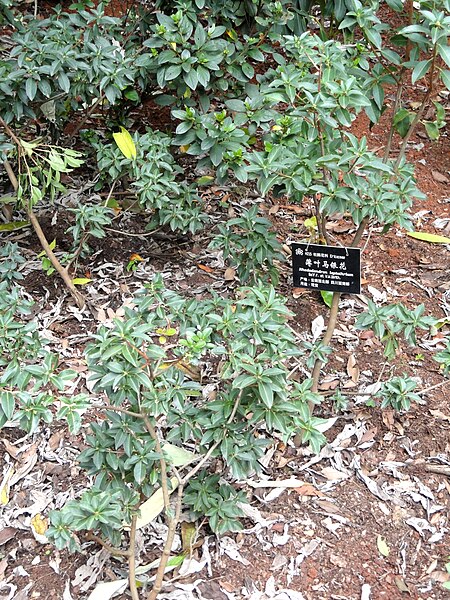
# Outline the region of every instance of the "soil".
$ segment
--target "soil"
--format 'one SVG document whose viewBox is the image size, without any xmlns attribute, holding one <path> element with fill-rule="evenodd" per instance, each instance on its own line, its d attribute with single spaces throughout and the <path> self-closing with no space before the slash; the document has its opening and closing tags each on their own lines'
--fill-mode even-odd
<svg viewBox="0 0 450 600">
<path fill-rule="evenodd" d="M 402 302 L 412 308 L 423 302 L 428 312 L 441 319 L 450 316 L 449 247 L 416 241 L 394 226 L 386 235 L 376 230 L 364 238 L 362 297 L 344 296 L 333 346 L 334 352 L 322 381 L 322 392 L 333 382 L 349 393 L 398 371 L 413 375 L 428 393 L 405 414 L 368 405 L 356 392 L 326 434 L 328 444 L 317 459 L 303 446 L 277 444 L 263 475 L 272 481 L 298 478 L 298 486 L 288 489 L 244 486 L 251 506 L 260 511 L 258 517 L 247 516 L 244 532 L 216 540 L 202 523 L 198 533 L 213 557 L 209 576 L 205 569 L 167 587 L 175 593 L 183 583 L 193 599 L 300 598 L 293 595 L 277 596 L 274 588 L 300 592 L 305 600 L 413 599 L 436 600 L 450 598 L 441 584 L 448 579 L 444 565 L 450 561 L 449 523 L 450 493 L 450 391 L 430 354 L 442 345 L 442 332 L 421 338 L 417 347 L 401 351 L 387 364 L 379 341 L 369 332 L 357 332 L 354 327 L 355 316 L 364 306 L 364 300 L 384 293 L 387 301 Z M 30 230 L 1 235 L 0 241 L 17 241 L 28 260 L 23 287 L 37 301 L 37 320 L 69 366 L 85 374 L 82 353 L 87 337 L 103 318 L 113 317 L 123 304 L 154 272 L 162 272 L 173 289 L 199 297 L 212 289 L 228 295 L 237 283 L 224 280 L 225 267 L 220 267 L 207 250 L 210 232 L 192 237 L 174 236 L 166 231 L 158 236 L 145 235 L 139 215 L 131 215 L 124 230 L 143 235 L 131 237 L 114 232 L 93 244 L 93 254 L 79 264 L 78 275 L 93 277 L 85 295 L 100 310 L 79 315 L 58 278 L 46 276 L 39 267 L 39 242 Z M 13 452 L 22 448 L 34 462 L 26 475 L 14 487 L 0 517 L 0 585 L 0 598 L 55 600 L 86 600 L 97 581 L 126 577 L 126 566 L 91 542 L 85 542 L 81 555 L 60 551 L 34 534 L 29 518 L 36 514 L 46 515 L 56 493 L 60 499 L 77 494 L 89 484 L 77 466 L 76 456 L 83 446 L 82 436 L 71 436 L 58 422 L 25 439 L 16 428 L 4 428 L 0 445 L 2 469 L 10 463 L 22 468 L 27 459 Z M 449 236 L 449 222 L 441 229 L 436 220 L 450 219 L 450 147 L 448 130 L 441 130 L 440 140 L 431 143 L 420 129 L 409 145 L 408 160 L 414 163 L 418 185 L 428 198 L 414 205 L 415 229 Z M 310 332 L 311 322 L 320 314 L 326 319 L 328 310 L 316 292 L 292 289 L 289 266 L 285 264 L 279 287 L 295 316 L 290 323 L 300 336 Z M 291 206 L 286 198 L 262 200 L 260 207 L 272 221 L 282 243 L 302 237 L 303 223 L 310 206 Z M 57 238 L 57 251 L 67 250 L 67 224 L 70 214 L 49 208 L 38 216 L 49 240 Z M 221 205 L 240 206 L 242 193 L 231 186 L 209 188 L 203 192 L 212 216 L 223 219 Z M 362 115 L 353 126 L 354 134 L 367 136 L 371 148 L 384 148 L 389 111 L 373 129 Z M 168 112 L 148 101 L 144 105 L 140 123 L 171 125 Z M 338 242 L 345 244 L 351 233 L 344 215 L 333 224 Z M 317 410 L 317 416 L 327 419 L 337 415 L 327 400 Z M 145 258 L 134 273 L 125 269 L 134 252 Z M 141 554 L 144 564 L 159 556 L 152 546 Z M 347 362 L 352 355 L 361 375 L 353 377 Z M 402 140 L 394 138 L 393 155 Z M 85 583 L 94 571 L 91 587 Z M 410 103 L 418 99 L 411 91 Z"/>
</svg>

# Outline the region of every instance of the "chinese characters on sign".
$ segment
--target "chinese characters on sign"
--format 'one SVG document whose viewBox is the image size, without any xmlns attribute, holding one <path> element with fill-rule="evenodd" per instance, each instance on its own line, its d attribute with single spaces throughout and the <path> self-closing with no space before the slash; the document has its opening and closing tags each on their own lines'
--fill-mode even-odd
<svg viewBox="0 0 450 600">
<path fill-rule="evenodd" d="M 292 243 L 293 270 L 294 286 L 326 291 L 340 292 L 354 294 L 359 294 L 361 290 L 360 257 L 360 248 L 354 248 L 336 247 L 303 243 Z"/>
</svg>

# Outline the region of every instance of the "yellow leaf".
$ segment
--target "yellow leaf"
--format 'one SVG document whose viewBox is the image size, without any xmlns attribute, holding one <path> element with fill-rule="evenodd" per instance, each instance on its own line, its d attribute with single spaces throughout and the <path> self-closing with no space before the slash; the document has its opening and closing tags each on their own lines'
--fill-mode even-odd
<svg viewBox="0 0 450 600">
<path fill-rule="evenodd" d="M 121 151 L 124 156 L 129 159 L 133 159 L 136 158 L 137 153 L 135 144 L 129 132 L 122 126 L 120 127 L 121 131 L 119 132 L 113 133 L 113 137 L 117 145 Z"/>
<path fill-rule="evenodd" d="M 31 524 L 36 533 L 40 535 L 44 535 L 48 528 L 48 524 L 47 520 L 38 513 L 31 520 Z"/>
<path fill-rule="evenodd" d="M 75 285 L 84 285 L 92 281 L 92 279 L 86 278 L 76 278 L 72 280 L 72 283 Z"/>
<path fill-rule="evenodd" d="M 187 553 L 191 553 L 197 537 L 197 528 L 195 524 L 196 523 L 182 522 L 181 526 L 182 542 L 182 547 L 183 551 Z"/>
<path fill-rule="evenodd" d="M 304 221 L 304 226 L 308 229 L 316 229 L 317 227 L 317 218 L 314 216 L 309 218 Z"/>
<path fill-rule="evenodd" d="M 56 239 L 53 240 L 53 241 L 49 243 L 49 246 L 52 251 L 55 249 L 56 245 Z M 45 250 L 43 251 L 37 255 L 37 258 L 41 258 L 46 256 L 46 254 Z"/>
<path fill-rule="evenodd" d="M 160 487 L 156 492 L 142 504 L 139 506 L 139 515 L 136 524 L 138 530 L 157 518 L 164 508 L 164 500 L 162 490 Z M 178 486 L 178 481 L 176 477 L 170 479 L 171 488 L 169 492 L 170 495 Z"/>
<path fill-rule="evenodd" d="M 190 145 L 188 144 L 186 145 L 184 145 L 180 146 L 180 152 L 185 153 L 189 150 Z"/>
<path fill-rule="evenodd" d="M 390 549 L 386 542 L 386 541 L 381 535 L 377 535 L 377 547 L 381 555 L 385 557 L 388 557 L 390 553 Z"/>
<path fill-rule="evenodd" d="M 175 42 L 170 42 L 169 44 L 175 52 L 177 50 L 177 46 Z"/>
<path fill-rule="evenodd" d="M 443 236 L 428 233 L 424 232 L 407 232 L 407 235 L 415 239 L 432 243 L 450 244 L 450 238 Z"/>
<path fill-rule="evenodd" d="M 2 483 L 0 487 L 0 505 L 7 505 L 9 501 L 10 484 L 9 482 L 14 472 L 14 468 L 10 467 L 7 472 L 3 479 Z"/>
</svg>

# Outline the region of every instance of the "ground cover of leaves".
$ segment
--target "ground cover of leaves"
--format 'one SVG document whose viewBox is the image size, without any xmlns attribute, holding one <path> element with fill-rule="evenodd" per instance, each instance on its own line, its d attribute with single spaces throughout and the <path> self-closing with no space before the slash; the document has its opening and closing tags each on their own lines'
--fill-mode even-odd
<svg viewBox="0 0 450 600">
<path fill-rule="evenodd" d="M 386 235 L 371 231 L 363 257 L 363 290 L 361 296 L 343 296 L 338 326 L 332 342 L 335 349 L 321 384 L 323 393 L 338 388 L 350 394 L 348 408 L 337 414 L 326 401 L 317 413 L 328 420 L 327 443 L 318 457 L 302 446 L 275 444 L 266 453 L 263 476 L 239 484 L 248 494 L 249 503 L 244 532 L 217 538 L 198 522 L 199 545 L 166 587 L 161 597 L 172 600 L 270 600 L 444 599 L 450 597 L 441 584 L 449 578 L 444 569 L 449 556 L 450 458 L 450 392 L 430 355 L 442 346 L 441 334 L 421 338 L 418 345 L 386 365 L 379 341 L 369 332 L 356 332 L 353 322 L 370 297 L 379 302 L 402 302 L 413 308 L 422 301 L 435 317 L 450 316 L 449 247 L 429 245 L 409 238 L 395 227 Z M 83 445 L 83 434 L 72 436 L 58 422 L 27 437 L 13 427 L 0 431 L 0 466 L 2 477 L 13 469 L 8 497 L 0 509 L 0 599 L 86 600 L 98 582 L 126 577 L 126 566 L 93 543 L 85 541 L 82 555 L 56 551 L 45 539 L 45 513 L 83 490 L 87 483 L 75 460 Z M 229 295 L 237 282 L 219 254 L 207 251 L 208 233 L 191 238 L 175 238 L 169 234 L 122 236 L 118 226 L 83 265 L 93 281 L 87 288 L 88 308 L 78 312 L 55 276 L 49 278 L 41 271 L 38 242 L 28 229 L 0 238 L 18 242 L 27 260 L 23 270 L 25 291 L 37 302 L 34 317 L 65 365 L 79 372 L 79 386 L 85 386 L 88 373 L 82 357 L 85 342 L 98 325 L 119 316 L 135 291 L 156 272 L 161 272 L 170 288 L 200 298 L 212 290 Z M 415 163 L 418 182 L 428 199 L 415 207 L 415 229 L 450 236 L 450 170 L 448 130 L 432 145 L 420 130 L 410 144 L 408 158 Z M 381 378 L 387 379 L 394 369 L 417 377 L 423 401 L 404 414 L 367 406 L 367 390 Z M 295 315 L 291 323 L 301 339 L 312 339 L 326 322 L 327 310 L 317 294 L 292 288 L 289 266 L 285 263 L 280 287 Z M 271 218 L 283 243 L 304 236 L 303 220 L 310 215 L 308 204 L 293 207 L 286 198 L 273 199 L 258 199 L 262 211 Z M 230 215 L 254 198 L 254 190 L 228 186 L 208 188 L 205 192 L 213 220 L 223 218 L 224 206 Z M 87 195 L 76 180 L 68 181 L 69 194 L 60 200 L 59 212 L 49 207 L 39 214 L 48 239 L 57 239 L 59 252 L 65 251 L 66 215 L 62 209 L 77 195 Z M 147 564 L 159 556 L 166 528 L 159 520 L 141 532 L 138 538 L 138 563 Z M 354 127 L 359 136 L 367 132 L 372 147 L 383 147 L 385 130 L 382 123 L 369 132 L 367 122 L 361 118 Z M 330 233 L 343 245 L 351 228 L 343 215 L 330 224 Z M 128 213 L 119 217 L 125 231 L 142 232 L 140 218 Z M 133 252 L 145 259 L 135 272 L 127 272 L 126 266 Z M 220 463 L 211 466 L 220 472 Z"/>
<path fill-rule="evenodd" d="M 332 342 L 336 349 L 322 384 L 323 392 L 338 387 L 351 393 L 348 409 L 336 417 L 326 402 L 318 411 L 322 417 L 329 418 L 328 443 L 317 457 L 303 447 L 276 445 L 267 452 L 264 477 L 240 484 L 248 493 L 250 506 L 243 533 L 216 539 L 199 523 L 199 547 L 184 568 L 189 574 L 168 586 L 164 598 L 343 599 L 446 598 L 444 562 L 450 553 L 448 540 L 450 493 L 450 412 L 448 389 L 428 352 L 440 348 L 440 337 L 420 339 L 418 348 L 397 356 L 393 364 L 385 365 L 380 344 L 370 333 L 356 333 L 352 323 L 368 299 L 405 302 L 412 307 L 423 301 L 436 317 L 450 313 L 449 255 L 446 246 L 433 246 L 407 238 L 399 229 L 382 236 L 372 231 L 363 259 L 363 295 L 344 297 L 338 327 Z M 8 500 L 0 516 L 0 580 L 4 585 L 2 598 L 86 599 L 99 581 L 126 576 L 126 567 L 90 542 L 79 556 L 56 551 L 45 539 L 45 512 L 83 489 L 86 482 L 76 463 L 76 454 L 83 446 L 83 436 L 71 437 L 59 423 L 26 438 L 14 428 L 5 428 L 0 439 L 2 471 L 15 467 Z M 38 302 L 34 318 L 68 367 L 76 369 L 84 385 L 87 373 L 81 354 L 89 333 L 100 323 L 121 315 L 121 307 L 152 273 L 162 272 L 169 286 L 200 298 L 212 289 L 228 295 L 236 282 L 219 255 L 206 252 L 207 236 L 190 239 L 164 237 L 125 237 L 113 232 L 85 265 L 94 281 L 87 289 L 90 309 L 80 313 L 65 294 L 58 279 L 45 277 L 36 256 L 40 249 L 30 230 L 8 236 L 19 243 L 28 259 L 24 269 L 26 291 Z M 419 136 L 411 145 L 410 157 L 415 161 L 419 183 L 429 198 L 415 212 L 416 229 L 448 233 L 450 221 L 448 190 L 448 138 L 444 135 L 436 145 L 423 144 Z M 393 367 L 417 376 L 421 389 L 432 388 L 408 414 L 398 414 L 366 406 L 367 396 L 359 394 L 381 376 L 387 378 Z M 292 289 L 287 264 L 281 286 L 296 316 L 291 323 L 301 337 L 311 336 L 311 324 L 320 329 L 328 311 L 315 293 Z M 308 206 L 291 206 L 285 198 L 274 201 L 260 200 L 261 209 L 271 216 L 283 241 L 300 235 Z M 139 538 L 139 562 L 145 565 L 156 557 L 164 535 L 164 524 L 155 522 Z M 231 213 L 248 200 L 231 186 L 208 189 L 211 209 L 223 200 Z M 64 250 L 65 215 L 50 209 L 40 216 L 50 239 L 57 238 L 60 249 Z M 330 225 L 343 244 L 349 226 L 344 217 Z M 135 251 L 145 259 L 134 274 L 126 271 L 126 263 Z M 371 133 L 372 143 L 383 142 L 381 126 Z M 138 232 L 140 225 L 131 215 L 127 228 Z"/>
</svg>

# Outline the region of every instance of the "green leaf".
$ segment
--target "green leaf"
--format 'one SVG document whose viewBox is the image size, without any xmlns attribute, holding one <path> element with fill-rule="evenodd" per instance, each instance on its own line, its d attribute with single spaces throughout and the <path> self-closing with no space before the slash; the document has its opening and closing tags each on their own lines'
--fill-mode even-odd
<svg viewBox="0 0 450 600">
<path fill-rule="evenodd" d="M 53 241 L 49 243 L 49 246 L 51 250 L 54 250 L 56 246 L 56 239 L 53 240 Z M 43 251 L 37 255 L 37 258 L 41 258 L 46 257 L 46 253 L 45 250 Z"/>
<path fill-rule="evenodd" d="M 211 183 L 216 179 L 212 176 L 206 176 L 206 175 L 197 179 L 196 181 L 198 185 L 206 185 Z"/>
<path fill-rule="evenodd" d="M 450 47 L 445 45 L 439 45 L 438 50 L 439 54 L 446 64 L 450 67 Z"/>
<path fill-rule="evenodd" d="M 274 400 L 273 390 L 270 383 L 258 383 L 258 390 L 262 401 L 267 408 L 272 408 Z"/>
<path fill-rule="evenodd" d="M 15 222 L 0 224 L 0 231 L 13 231 L 26 227 L 30 226 L 30 223 L 27 221 L 15 221 Z"/>
<path fill-rule="evenodd" d="M 434 234 L 423 232 L 405 232 L 412 238 L 431 243 L 450 244 L 450 238 Z"/>
<path fill-rule="evenodd" d="M 450 70 L 446 69 L 448 70 L 442 70 L 441 69 L 440 74 L 442 81 L 448 90 L 450 90 Z"/>
<path fill-rule="evenodd" d="M 426 132 L 428 136 L 431 140 L 436 140 L 439 138 L 440 134 L 439 129 L 436 123 L 437 122 L 424 121 L 423 124 L 425 128 Z"/>
<path fill-rule="evenodd" d="M 121 151 L 124 156 L 129 159 L 135 159 L 137 154 L 136 147 L 131 135 L 123 126 L 120 127 L 121 131 L 119 132 L 113 133 L 113 137 L 117 145 Z"/>
<path fill-rule="evenodd" d="M 26 81 L 25 88 L 26 94 L 28 98 L 32 101 L 35 97 L 37 92 L 37 82 L 32 78 L 28 78 Z"/>
<path fill-rule="evenodd" d="M 130 90 L 126 92 L 125 93 L 125 97 L 129 100 L 134 102 L 138 102 L 140 98 L 139 95 L 136 90 Z"/>
<path fill-rule="evenodd" d="M 323 300 L 326 305 L 330 308 L 331 308 L 333 296 L 333 292 L 327 291 L 323 291 L 323 289 L 320 293 Z"/>
<path fill-rule="evenodd" d="M 192 452 L 186 450 L 182 448 L 169 443 L 165 443 L 162 447 L 163 452 L 168 455 L 172 464 L 176 467 L 182 467 L 194 461 L 198 456 Z"/>
<path fill-rule="evenodd" d="M 184 74 L 184 80 L 190 89 L 195 90 L 197 87 L 198 83 L 198 79 L 197 72 L 193 69 L 192 68 L 189 72 Z"/>
<path fill-rule="evenodd" d="M 307 229 L 311 229 L 316 230 L 317 228 L 317 220 L 316 216 L 311 217 L 306 219 L 305 218 L 304 225 Z"/>
<path fill-rule="evenodd" d="M 253 68 L 249 63 L 245 62 L 243 62 L 241 66 L 243 72 L 248 79 L 252 79 L 253 78 L 255 73 Z"/>
<path fill-rule="evenodd" d="M 426 60 L 418 62 L 414 69 L 412 73 L 411 79 L 413 84 L 420 79 L 425 76 L 425 75 L 428 71 L 431 65 L 432 61 L 432 59 L 428 59 L 430 60 Z"/>
</svg>

